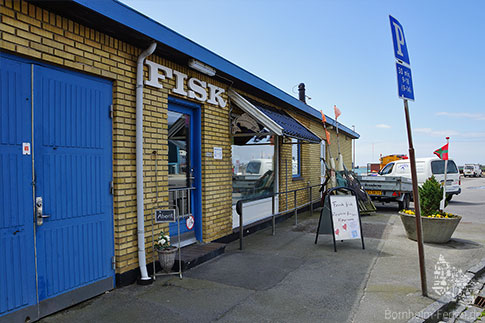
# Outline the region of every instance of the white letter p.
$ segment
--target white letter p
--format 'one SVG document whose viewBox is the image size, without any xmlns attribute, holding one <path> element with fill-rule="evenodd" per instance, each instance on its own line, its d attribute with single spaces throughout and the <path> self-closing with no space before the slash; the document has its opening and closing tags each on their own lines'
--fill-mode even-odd
<svg viewBox="0 0 485 323">
<path fill-rule="evenodd" d="M 402 49 L 401 51 L 401 46 L 404 46 L 404 36 L 402 30 L 399 25 L 395 22 L 393 22 L 394 27 L 395 29 L 397 50 L 397 54 L 401 56 L 403 56 Z"/>
</svg>

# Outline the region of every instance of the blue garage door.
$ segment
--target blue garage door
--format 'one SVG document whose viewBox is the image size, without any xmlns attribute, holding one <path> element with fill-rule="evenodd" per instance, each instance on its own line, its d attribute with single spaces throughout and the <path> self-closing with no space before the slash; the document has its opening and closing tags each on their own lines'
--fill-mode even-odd
<svg viewBox="0 0 485 323">
<path fill-rule="evenodd" d="M 2 122 L 1 157 L 0 161 L 2 168 L 0 206 L 4 208 L 0 224 L 2 242 L 0 246 L 0 277 L 9 277 L 0 281 L 0 315 L 10 316 L 10 312 L 22 309 L 11 315 L 34 318 L 43 316 L 114 287 L 114 272 L 112 268 L 113 240 L 112 197 L 110 193 L 110 182 L 112 178 L 112 131 L 109 109 L 112 99 L 111 83 L 84 75 L 17 61 L 3 57 L 1 67 L 2 98 L 1 103 Z M 23 154 L 23 147 L 31 145 L 30 154 Z"/>
</svg>

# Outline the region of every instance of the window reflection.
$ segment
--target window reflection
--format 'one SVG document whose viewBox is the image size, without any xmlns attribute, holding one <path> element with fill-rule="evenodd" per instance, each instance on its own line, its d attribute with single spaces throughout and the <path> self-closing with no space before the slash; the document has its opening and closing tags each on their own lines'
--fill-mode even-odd
<svg viewBox="0 0 485 323">
<path fill-rule="evenodd" d="M 168 174 L 169 187 L 171 188 L 190 187 L 190 151 L 186 148 L 190 146 L 190 133 L 189 129 L 190 121 L 190 116 L 188 115 L 172 111 L 168 111 Z"/>
<path fill-rule="evenodd" d="M 269 135 L 253 137 L 249 140 L 246 139 L 246 145 L 232 145 L 233 179 L 233 205 L 240 199 L 269 197 L 274 191 L 274 151 L 273 138 Z"/>
<path fill-rule="evenodd" d="M 291 139 L 292 147 L 292 176 L 295 177 L 299 177 L 301 174 L 300 162 L 301 158 L 301 145 L 298 139 L 293 138 Z"/>
</svg>

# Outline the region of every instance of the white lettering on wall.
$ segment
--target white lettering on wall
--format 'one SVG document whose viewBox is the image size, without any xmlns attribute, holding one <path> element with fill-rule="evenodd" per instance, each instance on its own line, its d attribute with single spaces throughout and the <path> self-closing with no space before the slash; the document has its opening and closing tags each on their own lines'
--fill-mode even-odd
<svg viewBox="0 0 485 323">
<path fill-rule="evenodd" d="M 188 97 L 190 98 L 194 98 L 200 101 L 204 102 L 207 100 L 206 83 L 195 78 L 190 78 L 188 82 L 188 86 L 190 90 L 188 92 Z"/>
<path fill-rule="evenodd" d="M 160 80 L 164 80 L 167 76 L 167 78 L 172 79 L 173 75 L 172 74 L 172 69 L 166 67 L 162 65 L 146 60 L 146 63 L 149 68 L 149 79 L 145 81 L 145 85 L 153 86 L 154 87 L 162 89 L 162 84 L 158 81 Z M 159 73 L 161 70 L 164 74 Z"/>
<path fill-rule="evenodd" d="M 209 89 L 209 98 L 208 103 L 221 106 L 223 109 L 226 105 L 226 103 L 220 95 L 225 92 L 225 90 L 209 83 L 208 82 L 207 86 Z"/>
<path fill-rule="evenodd" d="M 182 73 L 175 70 L 173 70 L 173 74 L 175 75 L 176 84 L 175 88 L 171 91 L 180 95 L 187 96 L 187 92 L 184 89 L 185 80 L 187 79 L 187 75 Z"/>
<path fill-rule="evenodd" d="M 224 108 L 227 103 L 221 96 L 225 91 L 225 90 L 212 84 L 205 82 L 193 77 L 187 80 L 188 76 L 185 74 L 148 60 L 145 60 L 145 63 L 148 67 L 148 80 L 145 80 L 144 84 L 150 86 L 161 89 L 163 87 L 161 81 L 168 79 L 175 79 L 175 86 L 172 90 L 172 92 L 180 95 L 195 99 L 202 102 L 206 102 Z M 186 82 L 187 84 L 188 92 L 184 88 Z"/>
</svg>

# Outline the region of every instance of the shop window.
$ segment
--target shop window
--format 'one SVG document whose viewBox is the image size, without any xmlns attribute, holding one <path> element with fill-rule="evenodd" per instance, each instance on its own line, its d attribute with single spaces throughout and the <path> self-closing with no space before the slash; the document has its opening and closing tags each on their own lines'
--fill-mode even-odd
<svg viewBox="0 0 485 323">
<path fill-rule="evenodd" d="M 293 138 L 291 139 L 292 153 L 292 175 L 294 178 L 297 177 L 301 177 L 301 144 L 299 140 Z"/>
<path fill-rule="evenodd" d="M 233 191 L 232 198 L 233 204 L 242 199 L 262 199 L 271 196 L 274 192 L 274 158 L 275 154 L 274 137 L 268 133 L 268 131 L 244 113 L 238 114 L 233 113 L 233 134 L 232 157 L 232 177 Z"/>
<path fill-rule="evenodd" d="M 168 125 L 169 129 L 168 140 L 168 180 L 170 188 L 175 188 L 188 187 L 190 178 L 190 162 L 189 164 L 190 156 L 190 152 L 186 149 L 189 145 L 190 136 L 188 127 L 190 120 L 188 115 L 172 111 L 168 111 Z"/>
</svg>

